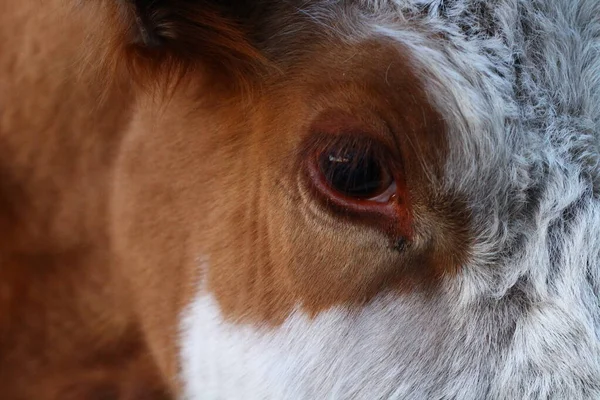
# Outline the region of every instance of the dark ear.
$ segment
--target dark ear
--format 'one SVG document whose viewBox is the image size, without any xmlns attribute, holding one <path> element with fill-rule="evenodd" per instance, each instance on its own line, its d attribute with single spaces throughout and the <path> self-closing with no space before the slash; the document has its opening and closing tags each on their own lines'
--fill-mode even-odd
<svg viewBox="0 0 600 400">
<path fill-rule="evenodd" d="M 161 58 L 166 56 L 171 59 L 186 63 L 201 61 L 221 70 L 244 69 L 265 62 L 261 54 L 254 45 L 252 36 L 254 28 L 252 17 L 257 11 L 260 1 L 254 0 L 117 0 L 120 4 L 121 13 L 125 18 L 128 29 L 127 39 L 132 47 L 144 55 Z"/>
</svg>

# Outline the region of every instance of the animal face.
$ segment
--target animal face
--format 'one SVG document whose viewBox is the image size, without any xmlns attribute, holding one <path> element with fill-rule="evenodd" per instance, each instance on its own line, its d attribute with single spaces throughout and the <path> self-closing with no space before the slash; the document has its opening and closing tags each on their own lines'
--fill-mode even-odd
<svg viewBox="0 0 600 400">
<path fill-rule="evenodd" d="M 357 35 L 339 35 L 300 14 L 291 13 L 291 26 L 277 35 L 260 50 L 269 61 L 251 76 L 242 76 L 244 88 L 225 88 L 214 80 L 235 78 L 208 73 L 188 73 L 166 93 L 142 95 L 123 151 L 114 202 L 116 238 L 142 308 L 161 327 L 147 329 L 160 336 L 162 350 L 176 345 L 176 326 L 185 338 L 180 344 L 193 369 L 207 348 L 210 325 L 199 325 L 196 303 L 210 300 L 218 312 L 217 321 L 242 327 L 268 327 L 276 332 L 293 315 L 315 318 L 333 307 L 357 313 L 373 300 L 384 295 L 403 297 L 416 293 L 432 299 L 443 280 L 458 273 L 473 243 L 466 195 L 444 184 L 451 129 L 428 86 L 427 79 L 435 79 L 407 45 L 374 25 L 376 21 L 348 19 L 349 31 L 357 30 Z M 328 25 L 340 16 L 335 8 L 322 24 Z M 166 363 L 177 364 L 172 351 L 164 356 Z M 172 294 L 172 302 L 163 301 L 168 292 Z"/>
<path fill-rule="evenodd" d="M 592 138 L 571 125 L 578 119 L 569 114 L 550 117 L 551 110 L 564 109 L 569 96 L 557 90 L 560 83 L 535 56 L 562 38 L 536 39 L 514 26 L 539 11 L 537 3 L 497 3 L 455 2 L 366 2 L 294 4 L 240 7 L 238 31 L 230 25 L 213 25 L 214 43 L 196 31 L 201 68 L 188 70 L 169 91 L 140 97 L 122 156 L 114 200 L 115 232 L 151 344 L 169 376 L 178 376 L 188 398 L 319 398 L 397 398 L 530 396 L 558 393 L 580 396 L 599 385 L 598 341 L 593 317 L 597 284 L 591 276 L 598 254 L 588 242 L 597 243 L 598 212 L 595 160 L 588 170 L 574 154 Z M 183 4 L 148 6 L 151 18 L 165 11 L 166 42 L 193 40 L 177 36 L 178 23 L 204 30 L 203 8 L 190 15 Z M 173 36 L 169 36 L 168 10 L 191 20 L 174 22 Z M 582 99 L 579 89 L 571 87 L 574 98 Z M 547 369 L 560 363 L 562 372 Z M 565 2 L 560 12 L 571 12 Z M 213 50 L 202 54 L 203 44 Z"/>
<path fill-rule="evenodd" d="M 110 272 L 126 287 L 133 317 L 173 392 L 186 399 L 443 398 L 594 398 L 600 394 L 599 289 L 600 210 L 598 157 L 600 80 L 598 5 L 596 1 L 294 1 L 104 1 L 92 6 L 101 16 L 92 48 L 106 47 L 100 71 L 131 83 L 128 122 L 118 149 L 109 191 Z"/>
</svg>

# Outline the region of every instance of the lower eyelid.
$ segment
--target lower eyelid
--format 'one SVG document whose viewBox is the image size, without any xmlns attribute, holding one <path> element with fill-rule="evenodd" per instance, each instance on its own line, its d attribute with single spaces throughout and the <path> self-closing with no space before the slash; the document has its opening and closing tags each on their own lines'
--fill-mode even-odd
<svg viewBox="0 0 600 400">
<path fill-rule="evenodd" d="M 366 200 L 381 203 L 386 203 L 390 201 L 395 194 L 397 189 L 397 186 L 395 180 L 393 180 L 390 186 L 382 193 L 377 196 L 368 199 Z"/>
</svg>

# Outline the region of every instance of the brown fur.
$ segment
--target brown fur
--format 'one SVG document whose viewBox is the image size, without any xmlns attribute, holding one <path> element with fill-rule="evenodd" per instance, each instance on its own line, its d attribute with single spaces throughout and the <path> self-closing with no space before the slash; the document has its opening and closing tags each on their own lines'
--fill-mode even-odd
<svg viewBox="0 0 600 400">
<path fill-rule="evenodd" d="M 444 123 L 427 98 L 409 56 L 398 45 L 375 39 L 352 45 L 314 34 L 314 27 L 299 28 L 289 42 L 267 43 L 245 32 L 260 28 L 239 23 L 245 18 L 201 1 L 105 3 L 74 9 L 54 0 L 43 6 L 0 0 L 0 41 L 12 44 L 0 57 L 0 297 L 0 384 L 11 399 L 98 398 L 161 399 L 177 391 L 179 316 L 203 283 L 215 296 L 226 317 L 237 322 L 279 324 L 296 305 L 312 316 L 334 305 L 358 306 L 384 290 L 435 292 L 440 277 L 454 273 L 468 254 L 470 224 L 460 197 L 438 194 L 447 148 Z M 401 159 L 405 196 L 395 206 L 406 216 L 395 229 L 388 229 L 390 221 L 336 210 L 316 196 L 306 173 L 306 149 L 315 147 L 314 123 L 332 113 L 349 117 L 331 121 L 343 131 L 349 123 L 382 142 Z M 230 90 L 227 77 L 243 84 L 249 91 Z M 308 23 L 284 18 L 271 26 Z M 177 85 L 154 85 L 175 76 Z M 177 20 L 168 19 L 173 11 L 179 11 Z M 399 248 L 399 238 L 408 242 Z"/>
<path fill-rule="evenodd" d="M 269 66 L 269 62 L 253 44 L 247 32 L 252 28 L 252 19 L 242 1 L 236 1 L 235 13 L 227 12 L 231 9 L 224 6 L 222 1 L 170 0 L 104 0 L 100 1 L 86 1 L 82 10 L 91 20 L 93 27 L 89 31 L 88 48 L 98 50 L 82 53 L 89 58 L 89 63 L 102 66 L 100 74 L 110 72 L 110 76 L 125 68 L 130 76 L 145 90 L 151 87 L 171 86 L 186 74 L 210 75 L 214 91 L 248 91 L 256 81 L 256 76 Z M 103 49 L 101 60 L 97 58 L 99 49 Z"/>
<path fill-rule="evenodd" d="M 260 179 L 238 182 L 236 192 L 252 194 L 253 188 L 241 189 L 241 185 L 253 186 L 260 182 L 254 201 L 267 209 L 261 211 L 247 201 L 236 201 L 251 214 L 240 215 L 241 210 L 219 219 L 232 221 L 218 224 L 235 235 L 230 242 L 234 248 L 251 249 L 250 253 L 235 254 L 219 245 L 206 253 L 211 254 L 209 277 L 212 291 L 217 294 L 227 314 L 239 317 L 264 318 L 276 322 L 288 315 L 294 305 L 301 304 L 312 315 L 335 304 L 361 304 L 382 291 L 396 288 L 403 290 L 428 289 L 440 275 L 454 272 L 465 256 L 468 221 L 462 212 L 460 199 L 436 199 L 434 189 L 423 174 L 422 159 L 439 178 L 444 160 L 445 142 L 444 127 L 439 116 L 429 105 L 406 59 L 396 50 L 384 43 L 369 42 L 340 51 L 320 52 L 319 59 L 286 74 L 286 84 L 264 96 L 262 106 L 256 113 L 260 116 L 249 143 L 243 146 L 248 153 L 256 152 L 246 164 L 265 166 Z M 325 110 L 338 109 L 360 120 L 368 132 L 379 132 L 378 139 L 399 150 L 403 161 L 409 193 L 406 206 L 413 220 L 408 246 L 399 252 L 395 247 L 398 237 L 382 227 L 376 217 L 349 214 L 341 209 L 342 217 L 329 206 L 315 212 L 327 214 L 311 216 L 309 209 L 315 207 L 309 187 L 297 173 L 305 168 L 305 153 L 296 150 L 312 139 L 311 122 Z M 440 207 L 454 208 L 456 212 L 441 211 L 439 215 L 427 215 L 425 210 L 435 210 Z M 385 69 L 392 62 L 397 63 L 394 72 L 386 76 Z M 441 219 L 447 221 L 448 231 L 440 229 L 444 224 L 431 222 Z M 229 234 L 220 232 L 211 236 L 220 241 Z M 350 63 L 336 64 L 336 60 L 348 60 L 353 53 L 357 53 Z M 248 239 L 253 238 L 254 244 L 242 244 Z M 444 236 L 448 239 L 447 248 L 443 243 Z M 285 182 L 299 183 L 298 188 Z M 448 263 L 450 255 L 457 258 Z M 232 176 L 244 176 L 240 171 Z"/>
<path fill-rule="evenodd" d="M 203 81 L 192 75 L 168 103 L 146 98 L 140 107 L 123 150 L 115 194 L 114 236 L 122 259 L 130 268 L 125 272 L 135 277 L 133 290 L 146 331 L 152 333 L 151 343 L 168 375 L 174 376 L 177 369 L 176 327 L 181 310 L 194 296 L 201 280 L 215 296 L 227 317 L 238 322 L 279 324 L 297 304 L 312 315 L 335 305 L 359 305 L 384 290 L 424 290 L 435 296 L 435 284 L 442 275 L 454 273 L 468 254 L 470 224 L 461 199 L 439 195 L 420 167 L 423 159 L 440 178 L 445 151 L 444 127 L 436 112 L 429 106 L 406 57 L 389 43 L 369 42 L 360 47 L 338 47 L 338 51 L 326 53 L 318 49 L 283 75 L 274 74 L 264 81 L 253 105 L 229 99 L 225 108 L 222 97 L 213 95 L 197 100 Z M 302 166 L 303 144 L 310 139 L 310 125 L 318 115 L 333 108 L 352 115 L 375 132 L 384 124 L 395 134 L 379 139 L 388 143 L 400 140 L 414 217 L 414 234 L 408 247 L 400 252 L 386 231 L 345 218 L 317 201 L 306 184 Z M 391 61 L 401 65 L 386 77 L 386 69 Z M 336 60 L 347 60 L 352 52 L 357 54 L 351 63 L 336 64 Z"/>
<path fill-rule="evenodd" d="M 8 0 L 0 2 L 0 39 L 4 44 L 0 56 L 0 385 L 3 399 L 92 399 L 109 390 L 120 394 L 108 398 L 131 399 L 164 398 L 164 395 L 149 396 L 162 390 L 160 382 L 131 314 L 126 293 L 107 267 L 110 262 L 107 232 L 107 194 L 113 162 L 128 117 L 130 96 L 126 87 L 117 79 L 107 88 L 80 63 L 87 22 L 81 15 L 66 9 L 60 1 L 14 3 Z M 98 104 L 101 92 L 107 94 L 106 103 Z"/>
</svg>

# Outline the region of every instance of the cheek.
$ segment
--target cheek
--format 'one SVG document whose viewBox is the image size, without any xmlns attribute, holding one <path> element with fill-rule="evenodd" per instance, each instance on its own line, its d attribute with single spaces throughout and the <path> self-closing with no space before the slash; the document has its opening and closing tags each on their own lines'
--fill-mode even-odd
<svg viewBox="0 0 600 400">
<path fill-rule="evenodd" d="M 193 252 L 189 251 L 191 232 L 195 225 L 202 222 L 202 213 L 189 205 L 202 203 L 196 200 L 197 187 L 206 187 L 201 175 L 189 172 L 202 169 L 201 157 L 195 157 L 195 152 L 201 149 L 194 140 L 194 136 L 186 134 L 185 129 L 167 118 L 158 122 L 152 115 L 152 108 L 148 113 L 140 116 L 134 122 L 122 146 L 114 179 L 114 189 L 111 200 L 111 218 L 113 246 L 118 261 L 115 265 L 115 274 L 127 283 L 130 302 L 122 307 L 132 307 L 138 323 L 162 372 L 175 385 L 178 369 L 177 351 L 178 317 L 184 305 L 190 302 L 196 291 L 197 273 L 197 261 Z"/>
<path fill-rule="evenodd" d="M 259 328 L 253 324 L 233 324 L 221 312 L 217 299 L 201 287 L 197 296 L 183 311 L 180 322 L 180 351 L 181 373 L 180 377 L 184 398 L 192 400 L 203 399 L 246 399 L 250 400 L 288 398 L 302 398 L 299 392 L 293 394 L 289 392 L 295 373 L 294 363 L 303 361 L 289 353 L 286 344 L 294 344 L 298 332 L 296 327 L 288 331 L 287 327 L 267 328 Z"/>
<path fill-rule="evenodd" d="M 197 295 L 180 316 L 180 379 L 183 397 L 190 400 L 211 399 L 246 399 L 250 400 L 277 399 L 358 398 L 404 398 L 391 395 L 394 390 L 402 391 L 397 382 L 413 377 L 417 380 L 411 383 L 418 387 L 425 386 L 420 377 L 432 374 L 428 370 L 431 361 L 439 358 L 439 335 L 448 323 L 443 313 L 432 319 L 431 308 L 421 299 L 408 297 L 403 299 L 393 296 L 379 296 L 370 304 L 354 310 L 336 306 L 312 318 L 297 308 L 279 327 L 255 323 L 234 323 L 222 314 L 217 300 L 202 287 Z M 415 351 L 420 354 L 419 362 L 414 362 Z M 427 398 L 424 393 L 418 398 Z"/>
<path fill-rule="evenodd" d="M 308 313 L 317 313 L 335 305 L 360 303 L 365 299 L 373 297 L 381 286 L 383 281 L 391 279 L 391 273 L 398 267 L 397 258 L 390 250 L 386 238 L 374 231 L 350 225 L 319 209 L 311 201 L 303 204 L 286 203 L 275 209 L 270 209 L 274 215 L 270 220 L 278 222 L 271 225 L 270 253 L 273 264 L 284 267 L 286 272 L 286 280 L 296 295 L 296 303 L 301 304 Z"/>
<path fill-rule="evenodd" d="M 264 337 L 249 327 L 230 325 L 224 318 L 215 299 L 202 289 L 199 294 L 183 311 L 180 324 L 180 355 L 181 375 L 180 380 L 183 387 L 184 398 L 193 400 L 198 399 L 229 398 L 233 399 L 240 398 L 250 399 L 273 398 L 272 394 L 279 392 L 281 388 L 272 386 L 278 382 L 267 378 L 278 370 L 277 358 L 269 355 L 271 349 L 265 342 Z"/>
</svg>

